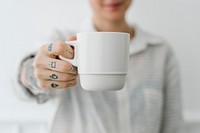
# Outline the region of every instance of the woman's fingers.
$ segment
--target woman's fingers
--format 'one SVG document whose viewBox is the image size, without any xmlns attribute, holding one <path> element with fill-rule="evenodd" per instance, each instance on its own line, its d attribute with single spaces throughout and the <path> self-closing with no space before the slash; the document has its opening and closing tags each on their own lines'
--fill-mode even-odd
<svg viewBox="0 0 200 133">
<path fill-rule="evenodd" d="M 74 74 L 64 73 L 58 72 L 49 70 L 37 69 L 35 69 L 34 74 L 35 72 L 35 76 L 37 79 L 44 80 L 51 80 L 55 81 L 64 82 L 72 80 L 75 80 L 77 77 L 78 76 Z"/>
<path fill-rule="evenodd" d="M 47 54 L 47 56 L 54 58 L 56 58 L 60 55 L 62 55 L 64 57 L 72 59 L 74 55 L 73 48 L 68 44 L 67 44 L 63 41 L 56 41 L 58 42 L 51 43 L 47 45 L 45 45 L 41 47 L 41 51 Z"/>
<path fill-rule="evenodd" d="M 38 86 L 41 88 L 49 90 L 56 89 L 62 89 L 74 86 L 74 84 L 75 86 L 77 81 L 76 80 L 72 80 L 67 82 L 51 81 L 42 80 L 38 80 Z"/>
<path fill-rule="evenodd" d="M 58 42 L 51 43 L 47 45 L 43 45 L 39 50 L 35 58 L 34 59 L 33 65 L 34 69 L 34 76 L 36 77 L 37 81 L 39 87 L 46 89 L 52 89 L 57 88 L 57 89 L 70 87 L 75 85 L 78 71 L 77 73 L 77 67 L 74 66 L 68 62 L 59 59 L 59 55 L 60 55 L 66 58 L 70 58 L 72 59 L 74 55 L 73 48 L 68 44 L 67 44 L 63 41 L 56 41 Z M 68 40 L 77 40 L 75 39 L 77 38 L 73 37 Z"/>
<path fill-rule="evenodd" d="M 67 62 L 62 60 L 56 59 L 45 57 L 37 58 L 37 56 L 33 64 L 33 65 L 35 69 L 46 69 L 50 70 L 64 73 L 77 74 L 77 67 L 76 67 L 71 64 Z M 41 59 L 42 58 L 44 59 Z"/>
<path fill-rule="evenodd" d="M 40 67 L 35 69 L 34 72 L 34 74 L 37 80 L 38 84 L 39 87 L 45 89 L 59 89 L 71 87 L 75 85 L 76 83 L 76 79 L 78 75 L 77 76 L 77 71 L 71 72 L 70 73 L 70 69 L 66 69 L 66 67 L 65 67 L 62 69 L 58 67 L 52 68 L 58 71 L 51 70 L 53 69 L 45 69 L 42 67 L 41 66 L 45 65 L 45 63 L 41 65 L 40 66 Z M 63 61 L 62 60 L 61 65 L 62 67 L 62 63 L 67 63 L 67 65 L 71 65 L 72 66 L 71 64 Z M 58 61 L 60 61 L 59 59 Z M 63 71 L 65 72 L 62 72 Z"/>
</svg>

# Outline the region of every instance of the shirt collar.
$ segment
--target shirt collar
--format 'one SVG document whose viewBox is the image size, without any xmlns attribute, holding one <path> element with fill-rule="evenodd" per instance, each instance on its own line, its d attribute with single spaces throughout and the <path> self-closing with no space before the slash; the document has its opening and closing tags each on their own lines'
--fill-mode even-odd
<svg viewBox="0 0 200 133">
<path fill-rule="evenodd" d="M 162 39 L 159 37 L 151 34 L 143 30 L 138 26 L 136 25 L 132 25 L 132 26 L 135 30 L 135 37 L 131 40 L 130 53 L 131 55 L 134 54 L 141 52 L 147 49 L 149 47 L 147 46 L 156 45 L 160 45 L 162 43 Z"/>
<path fill-rule="evenodd" d="M 134 55 L 135 54 L 143 51 L 147 49 L 148 46 L 154 45 L 158 45 L 162 43 L 162 39 L 159 37 L 151 34 L 142 30 L 139 26 L 135 25 L 132 25 L 132 26 L 135 30 L 135 37 L 131 40 L 130 47 L 130 55 Z M 79 32 L 95 32 L 97 31 L 92 21 L 92 19 L 87 19 L 80 28 Z"/>
</svg>

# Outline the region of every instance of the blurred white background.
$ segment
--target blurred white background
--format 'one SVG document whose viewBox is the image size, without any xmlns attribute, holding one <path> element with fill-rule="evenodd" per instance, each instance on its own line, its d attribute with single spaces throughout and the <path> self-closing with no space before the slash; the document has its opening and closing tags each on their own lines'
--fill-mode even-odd
<svg viewBox="0 0 200 133">
<path fill-rule="evenodd" d="M 36 0 L 32 1 L 22 0 L 0 0 L 0 75 L 0 124 L 0 133 L 26 133 L 45 132 L 48 123 L 52 116 L 54 109 L 51 103 L 40 105 L 33 103 L 21 101 L 16 97 L 12 90 L 13 89 L 12 82 L 14 74 L 14 68 L 17 63 L 17 59 L 22 55 L 23 51 L 30 49 L 30 45 L 34 45 L 48 30 L 55 28 L 63 28 L 71 30 L 78 30 L 83 20 L 91 16 L 88 0 Z M 200 132 L 200 52 L 200 14 L 200 0 L 169 0 L 165 1 L 157 0 L 150 0 L 146 1 L 142 0 L 135 0 L 132 4 L 127 17 L 130 23 L 135 23 L 144 29 L 155 34 L 161 35 L 169 41 L 174 49 L 178 58 L 181 67 L 182 81 L 182 97 L 184 113 L 184 116 L 189 132 L 194 133 Z"/>
</svg>

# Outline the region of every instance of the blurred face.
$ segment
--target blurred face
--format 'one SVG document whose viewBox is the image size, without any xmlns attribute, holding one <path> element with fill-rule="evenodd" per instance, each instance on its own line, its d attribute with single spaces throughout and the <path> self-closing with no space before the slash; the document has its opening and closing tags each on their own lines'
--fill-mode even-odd
<svg viewBox="0 0 200 133">
<path fill-rule="evenodd" d="M 123 19 L 125 16 L 125 14 L 128 8 L 131 3 L 132 0 L 89 0 L 90 2 L 90 4 L 92 8 L 94 16 L 99 18 L 104 19 L 111 21 L 117 21 Z"/>
</svg>

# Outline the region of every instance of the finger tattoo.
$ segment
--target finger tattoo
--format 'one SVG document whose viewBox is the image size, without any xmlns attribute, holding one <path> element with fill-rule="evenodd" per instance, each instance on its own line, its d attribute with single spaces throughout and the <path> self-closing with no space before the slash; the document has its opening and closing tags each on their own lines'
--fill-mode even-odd
<svg viewBox="0 0 200 133">
<path fill-rule="evenodd" d="M 71 82 L 66 85 L 68 86 L 72 86 L 74 84 L 72 83 Z"/>
<path fill-rule="evenodd" d="M 58 79 L 58 76 L 55 74 L 53 74 L 49 76 L 50 78 L 54 79 Z"/>
<path fill-rule="evenodd" d="M 77 70 L 77 68 L 72 65 L 70 65 L 70 70 L 68 71 L 72 72 L 76 72 Z"/>
<path fill-rule="evenodd" d="M 72 52 L 71 51 L 67 49 L 66 52 L 72 55 Z"/>
<path fill-rule="evenodd" d="M 59 86 L 58 84 L 54 83 L 52 83 L 51 86 L 53 88 L 55 88 Z"/>
<path fill-rule="evenodd" d="M 52 51 L 52 47 L 53 43 L 52 43 L 48 45 L 48 51 Z"/>
<path fill-rule="evenodd" d="M 49 64 L 51 67 L 52 68 L 56 68 L 56 62 L 50 62 Z"/>
</svg>

